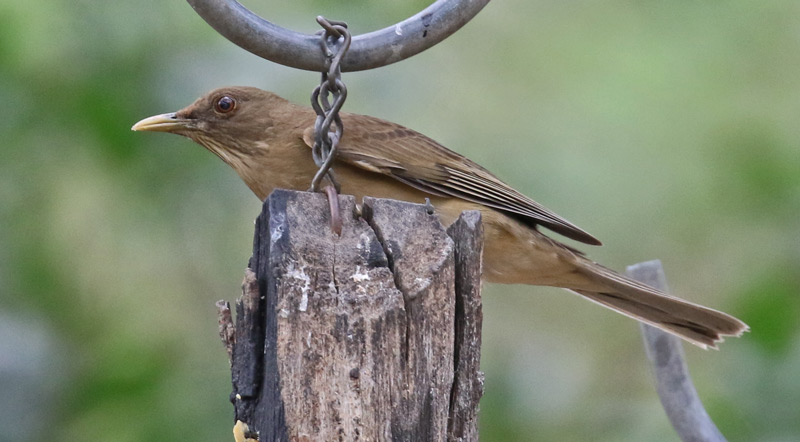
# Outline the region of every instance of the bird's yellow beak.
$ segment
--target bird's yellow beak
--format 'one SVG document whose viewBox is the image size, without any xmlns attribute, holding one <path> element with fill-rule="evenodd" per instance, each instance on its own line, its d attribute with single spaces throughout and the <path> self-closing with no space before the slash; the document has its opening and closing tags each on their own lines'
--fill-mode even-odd
<svg viewBox="0 0 800 442">
<path fill-rule="evenodd" d="M 157 115 L 146 118 L 133 125 L 131 129 L 135 131 L 172 132 L 177 129 L 186 128 L 186 120 L 178 118 L 176 113 L 167 113 L 165 114 Z"/>
</svg>

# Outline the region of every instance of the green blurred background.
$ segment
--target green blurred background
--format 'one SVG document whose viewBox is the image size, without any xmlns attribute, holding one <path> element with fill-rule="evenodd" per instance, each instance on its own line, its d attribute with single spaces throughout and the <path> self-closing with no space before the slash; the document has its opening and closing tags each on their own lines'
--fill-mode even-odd
<svg viewBox="0 0 800 442">
<path fill-rule="evenodd" d="M 736 315 L 752 325 L 752 333 L 725 343 L 719 352 L 687 348 L 688 362 L 709 412 L 731 441 L 800 441 L 800 41 L 800 1 L 573 1 L 511 0 L 493 2 L 457 35 L 415 58 L 374 71 L 347 74 L 348 111 L 371 114 L 410 126 L 477 160 L 511 184 L 602 239 L 607 246 L 588 250 L 591 256 L 615 268 L 658 257 L 664 262 L 673 293 Z M 130 132 L 130 126 L 142 117 L 179 109 L 211 88 L 235 84 L 263 87 L 304 104 L 319 75 L 267 63 L 224 40 L 181 1 L 0 0 L 0 101 L 6 104 L 0 125 L 0 441 L 66 440 L 73 441 L 231 440 L 232 413 L 228 361 L 218 338 L 214 300 L 235 298 L 250 253 L 253 221 L 261 205 L 229 168 L 198 146 L 177 136 Z M 555 289 L 488 285 L 485 289 L 483 366 L 487 390 L 481 406 L 481 440 L 676 441 L 659 404 L 635 322 Z M 427 2 L 271 2 L 250 0 L 245 5 L 284 26 L 313 33 L 317 13 L 348 21 L 355 34 L 381 28 L 417 12 Z"/>
</svg>

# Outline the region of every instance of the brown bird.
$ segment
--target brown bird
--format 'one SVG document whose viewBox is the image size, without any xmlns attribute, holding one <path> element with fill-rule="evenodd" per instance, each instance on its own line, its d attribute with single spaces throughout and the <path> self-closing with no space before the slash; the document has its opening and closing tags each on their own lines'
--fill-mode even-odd
<svg viewBox="0 0 800 442">
<path fill-rule="evenodd" d="M 593 262 L 580 252 L 544 235 L 537 227 L 542 226 L 567 237 L 591 245 L 601 245 L 596 238 L 507 185 L 484 168 L 421 134 L 400 125 L 369 116 L 340 113 L 345 129 L 334 165 L 342 193 L 354 195 L 359 200 L 365 196 L 420 202 L 429 197 L 442 223 L 447 227 L 465 210 L 481 210 L 485 231 L 484 276 L 487 281 L 562 287 L 618 312 L 676 335 L 703 348 L 712 347 L 725 336 L 740 336 L 749 326 L 732 316 L 663 293 Z M 263 200 L 276 188 L 306 190 L 317 170 L 311 151 L 315 114 L 312 109 L 294 104 L 270 92 L 250 87 L 227 87 L 212 91 L 180 111 L 147 118 L 133 125 L 132 130 L 167 132 L 188 137 L 215 154 L 234 169 L 259 199 Z"/>
</svg>

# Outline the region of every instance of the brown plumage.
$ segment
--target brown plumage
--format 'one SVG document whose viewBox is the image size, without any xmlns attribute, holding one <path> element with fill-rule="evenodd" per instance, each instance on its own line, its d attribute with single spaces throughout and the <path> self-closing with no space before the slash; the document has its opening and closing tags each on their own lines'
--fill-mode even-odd
<svg viewBox="0 0 800 442">
<path fill-rule="evenodd" d="M 578 241 L 595 245 L 601 244 L 594 237 L 505 184 L 481 166 L 414 131 L 393 123 L 367 116 L 341 113 L 345 129 L 334 166 L 343 194 L 389 198 L 417 202 L 430 198 L 443 224 L 450 225 L 463 210 L 477 209 L 482 212 L 485 232 L 484 276 L 489 282 L 516 283 L 563 287 L 623 314 L 665 330 L 703 348 L 712 347 L 725 336 L 738 336 L 748 329 L 747 325 L 732 316 L 673 297 L 621 275 L 590 260 L 581 253 L 544 235 L 537 227 L 541 226 Z M 311 156 L 315 115 L 311 109 L 294 104 L 272 93 L 249 87 L 230 87 L 214 90 L 178 112 L 146 118 L 133 126 L 133 130 L 170 132 L 190 138 L 218 156 L 235 170 L 259 199 L 263 200 L 276 188 L 306 190 L 317 169 Z"/>
</svg>

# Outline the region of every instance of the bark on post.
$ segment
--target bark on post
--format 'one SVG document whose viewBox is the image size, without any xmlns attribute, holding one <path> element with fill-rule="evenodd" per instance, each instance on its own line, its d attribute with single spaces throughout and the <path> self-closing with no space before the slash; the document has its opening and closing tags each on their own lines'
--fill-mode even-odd
<svg viewBox="0 0 800 442">
<path fill-rule="evenodd" d="M 353 197 L 340 196 L 343 226 L 340 238 L 330 230 L 328 206 L 325 195 L 277 190 L 267 199 L 257 221 L 253 255 L 237 307 L 237 320 L 233 339 L 226 340 L 232 347 L 233 402 L 237 421 L 245 422 L 260 441 L 373 440 L 477 440 L 477 410 L 484 383 L 479 369 L 481 312 L 480 281 L 482 234 L 479 212 L 467 212 L 446 232 L 427 206 L 365 197 L 360 216 Z"/>
</svg>

